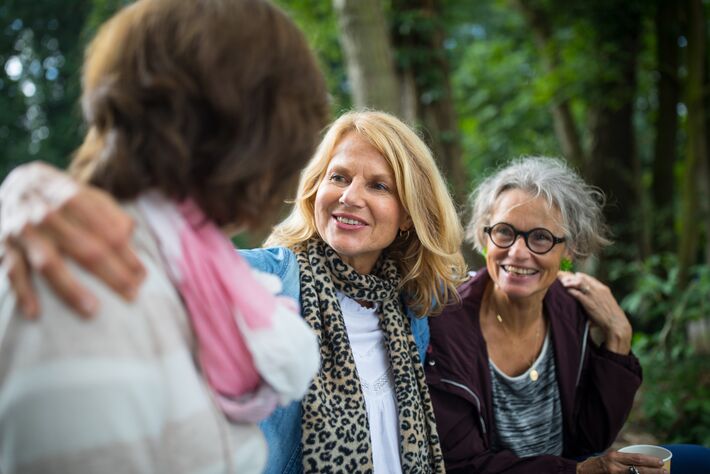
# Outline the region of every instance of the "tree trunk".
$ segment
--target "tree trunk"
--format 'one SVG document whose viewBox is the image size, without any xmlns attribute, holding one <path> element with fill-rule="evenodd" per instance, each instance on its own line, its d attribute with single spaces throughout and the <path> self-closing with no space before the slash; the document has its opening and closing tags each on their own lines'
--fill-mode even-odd
<svg viewBox="0 0 710 474">
<path fill-rule="evenodd" d="M 393 42 L 397 55 L 399 71 L 403 94 L 403 111 L 410 111 L 406 118 L 412 123 L 417 123 L 422 127 L 425 140 L 430 147 L 439 166 L 447 180 L 455 202 L 461 214 L 465 214 L 465 208 L 471 187 L 467 171 L 463 161 L 458 120 L 454 106 L 451 85 L 449 60 L 444 47 L 445 30 L 442 21 L 442 2 L 433 0 L 392 0 L 393 22 Z M 465 244 L 462 250 L 468 265 L 474 265 L 476 257 L 472 248 Z"/>
<path fill-rule="evenodd" d="M 703 211 L 704 215 L 703 220 L 705 224 L 705 264 L 710 266 L 710 120 L 707 118 L 710 117 L 710 53 L 708 46 L 708 30 L 706 28 L 703 36 L 705 57 L 704 68 L 704 102 L 705 112 L 704 116 L 705 122 L 705 158 L 703 162 L 704 165 L 702 170 L 700 179 L 704 186 L 703 201 L 704 207 Z M 705 5 L 704 11 L 706 22 L 710 11 L 710 7 Z"/>
<path fill-rule="evenodd" d="M 575 167 L 581 171 L 585 171 L 585 155 L 575 121 L 571 110 L 570 101 L 567 97 L 557 97 L 551 106 L 551 110 L 555 133 L 564 157 Z M 513 4 L 523 15 L 532 32 L 536 47 L 542 59 L 545 71 L 553 74 L 560 65 L 560 53 L 552 34 L 552 29 L 545 13 L 530 2 L 523 0 L 511 0 Z"/>
<path fill-rule="evenodd" d="M 369 107 L 399 115 L 400 111 L 400 92 L 394 65 L 392 49 L 389 34 L 388 23 L 380 0 L 333 0 L 334 9 L 336 13 L 340 30 L 340 38 L 345 57 L 354 106 L 358 108 Z"/>
<path fill-rule="evenodd" d="M 416 120 L 425 130 L 425 138 L 450 185 L 455 200 L 461 207 L 466 201 L 470 184 L 467 177 L 466 169 L 463 165 L 457 118 L 453 103 L 450 81 L 450 65 L 443 46 L 444 32 L 441 22 L 441 3 L 433 0 L 393 0 L 392 8 L 394 16 L 393 41 L 397 55 L 402 83 L 411 87 L 402 86 L 402 90 L 410 90 L 409 99 L 404 101 L 410 105 L 407 109 L 415 111 Z"/>
<path fill-rule="evenodd" d="M 706 128 L 704 101 L 705 69 L 705 19 L 702 0 L 686 0 L 685 4 L 688 25 L 687 70 L 687 95 L 686 100 L 688 109 L 687 124 L 687 151 L 681 205 L 679 246 L 678 250 L 679 270 L 678 282 L 681 288 L 687 283 L 691 267 L 696 261 L 699 242 L 699 218 L 698 195 L 699 173 L 707 163 L 707 146 L 705 134 Z"/>
<path fill-rule="evenodd" d="M 593 182 L 604 190 L 608 199 L 607 216 L 617 235 L 630 235 L 628 227 L 633 219 L 629 212 L 638 208 L 637 201 L 637 187 L 636 168 L 634 164 L 636 152 L 632 121 L 632 104 L 628 102 L 618 107 L 607 105 L 599 105 L 590 110 L 590 129 L 592 137 L 591 147 L 590 172 Z"/>
<path fill-rule="evenodd" d="M 675 249 L 673 226 L 673 210 L 675 186 L 674 166 L 677 159 L 677 132 L 678 122 L 677 107 L 680 97 L 680 91 L 678 75 L 679 57 L 678 39 L 680 35 L 679 26 L 679 7 L 676 0 L 660 0 L 656 13 L 655 24 L 657 40 L 657 56 L 659 76 L 658 86 L 658 110 L 655 126 L 656 134 L 654 146 L 652 191 L 654 240 L 655 251 Z"/>
<path fill-rule="evenodd" d="M 603 24 L 603 15 L 598 19 L 595 48 L 599 53 L 598 60 L 606 62 L 605 75 L 598 79 L 594 93 L 596 98 L 589 109 L 591 141 L 588 175 L 593 183 L 603 189 L 609 201 L 605 214 L 618 242 L 614 250 L 623 252 L 627 258 L 642 257 L 650 251 L 650 245 L 643 240 L 639 225 L 643 224 L 641 215 L 637 213 L 641 206 L 640 163 L 637 156 L 633 119 L 633 102 L 637 86 L 636 64 L 640 48 L 641 14 L 632 4 L 619 3 L 616 7 L 619 15 L 624 21 L 614 24 Z"/>
</svg>

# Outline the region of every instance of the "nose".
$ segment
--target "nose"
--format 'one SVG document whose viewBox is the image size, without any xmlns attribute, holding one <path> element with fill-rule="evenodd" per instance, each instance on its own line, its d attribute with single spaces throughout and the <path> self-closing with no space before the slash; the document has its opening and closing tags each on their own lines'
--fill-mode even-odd
<svg viewBox="0 0 710 474">
<path fill-rule="evenodd" d="M 508 254 L 513 256 L 518 255 L 522 256 L 526 255 L 529 251 L 526 244 L 525 239 L 523 235 L 517 235 L 513 245 L 508 248 Z"/>
<path fill-rule="evenodd" d="M 339 199 L 339 203 L 346 206 L 358 207 L 362 207 L 364 205 L 362 185 L 355 180 L 353 180 L 343 191 Z"/>
</svg>

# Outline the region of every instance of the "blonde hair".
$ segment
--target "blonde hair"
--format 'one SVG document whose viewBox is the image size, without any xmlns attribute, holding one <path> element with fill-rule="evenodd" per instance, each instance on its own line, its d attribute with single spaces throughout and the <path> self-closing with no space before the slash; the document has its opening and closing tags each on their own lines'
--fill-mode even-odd
<svg viewBox="0 0 710 474">
<path fill-rule="evenodd" d="M 295 204 L 289 216 L 274 228 L 265 245 L 293 248 L 318 234 L 315 222 L 315 197 L 328 165 L 341 138 L 351 132 L 356 133 L 378 150 L 393 170 L 398 196 L 404 209 L 412 219 L 413 227 L 408 235 L 399 235 L 386 251 L 397 261 L 402 276 L 401 287 L 406 303 L 418 316 L 438 314 L 448 302 L 457 298 L 456 287 L 464 280 L 466 268 L 460 249 L 463 238 L 463 230 L 447 187 L 429 149 L 415 132 L 400 120 L 390 114 L 374 111 L 356 111 L 344 114 L 331 125 L 310 161 L 301 174 Z"/>
</svg>

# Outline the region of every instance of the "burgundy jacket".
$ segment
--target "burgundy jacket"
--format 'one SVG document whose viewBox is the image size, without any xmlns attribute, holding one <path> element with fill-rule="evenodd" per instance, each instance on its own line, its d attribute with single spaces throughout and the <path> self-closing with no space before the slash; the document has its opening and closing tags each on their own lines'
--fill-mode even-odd
<svg viewBox="0 0 710 474">
<path fill-rule="evenodd" d="M 430 319 L 431 340 L 425 366 L 447 470 L 452 473 L 575 473 L 576 457 L 601 452 L 611 445 L 625 421 L 633 404 L 634 396 L 642 381 L 641 366 L 634 355 L 623 356 L 594 345 L 588 333 L 588 317 L 581 306 L 557 280 L 549 289 L 543 300 L 544 309 L 549 318 L 562 411 L 564 451 L 562 457 L 547 455 L 519 458 L 510 451 L 491 452 L 493 424 L 492 391 L 487 349 L 479 324 L 479 312 L 484 289 L 490 278 L 485 268 L 458 289 L 463 303 L 450 305 L 440 316 Z"/>
</svg>

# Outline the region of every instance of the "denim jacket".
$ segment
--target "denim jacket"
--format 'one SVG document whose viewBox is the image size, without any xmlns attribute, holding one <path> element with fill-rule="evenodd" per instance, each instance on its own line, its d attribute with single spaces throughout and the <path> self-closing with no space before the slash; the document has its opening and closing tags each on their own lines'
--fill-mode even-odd
<svg viewBox="0 0 710 474">
<path fill-rule="evenodd" d="M 269 451 L 267 465 L 263 473 L 269 474 L 294 473 L 302 473 L 301 444 L 301 404 L 297 401 L 285 407 L 278 407 L 271 416 L 259 424 L 267 440 Z M 300 301 L 300 290 L 299 269 L 295 254 L 290 249 L 280 247 L 239 251 L 255 269 L 274 274 L 279 277 L 283 283 L 282 294 Z M 420 360 L 424 361 L 426 349 L 429 343 L 429 327 L 427 318 L 416 318 L 412 312 L 407 310 L 415 342 L 419 351 Z"/>
</svg>

